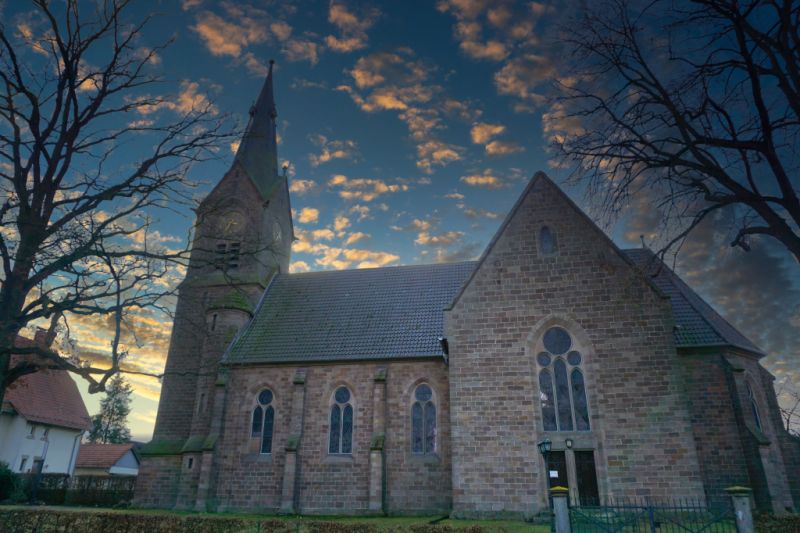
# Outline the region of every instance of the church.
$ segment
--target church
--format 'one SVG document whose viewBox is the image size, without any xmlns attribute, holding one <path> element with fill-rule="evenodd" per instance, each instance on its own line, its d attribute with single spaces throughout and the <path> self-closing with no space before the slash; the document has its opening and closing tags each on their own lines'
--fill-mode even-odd
<svg viewBox="0 0 800 533">
<path fill-rule="evenodd" d="M 198 207 L 190 266 L 179 293 L 153 440 L 143 448 L 134 501 L 136 506 L 196 510 L 332 514 L 402 514 L 449 513 L 455 517 L 528 517 L 548 508 L 548 487 L 568 486 L 573 502 L 584 505 L 619 497 L 694 498 L 710 502 L 724 498 L 724 488 L 737 484 L 752 488 L 757 508 L 779 512 L 800 507 L 800 441 L 784 431 L 770 374 L 759 362 L 765 355 L 646 249 L 620 250 L 544 173 L 534 175 L 478 261 L 290 274 L 288 270 L 293 237 L 288 178 L 278 170 L 275 105 L 271 67 L 231 167 Z M 538 446 L 545 441 L 552 449 L 544 456 Z"/>
</svg>

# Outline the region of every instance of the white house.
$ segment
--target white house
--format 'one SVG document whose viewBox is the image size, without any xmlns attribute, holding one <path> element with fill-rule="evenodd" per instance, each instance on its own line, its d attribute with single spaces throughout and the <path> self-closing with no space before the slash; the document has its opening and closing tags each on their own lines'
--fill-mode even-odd
<svg viewBox="0 0 800 533">
<path fill-rule="evenodd" d="M 75 471 L 75 475 L 109 476 L 134 476 L 138 475 L 139 461 L 132 443 L 120 444 L 82 443 L 78 456 Z"/>
<path fill-rule="evenodd" d="M 19 473 L 33 472 L 70 474 L 74 471 L 83 433 L 91 427 L 91 421 L 77 386 L 67 372 L 62 370 L 41 370 L 18 379 L 7 389 L 0 413 L 0 461 L 8 463 L 12 470 Z M 17 347 L 31 346 L 33 341 L 18 336 Z M 11 362 L 12 368 L 27 356 L 13 355 Z"/>
</svg>

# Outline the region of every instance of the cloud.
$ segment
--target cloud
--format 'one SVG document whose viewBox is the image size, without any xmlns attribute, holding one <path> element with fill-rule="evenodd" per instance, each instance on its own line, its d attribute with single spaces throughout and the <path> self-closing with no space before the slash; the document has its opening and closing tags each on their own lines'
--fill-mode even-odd
<svg viewBox="0 0 800 533">
<path fill-rule="evenodd" d="M 507 128 L 501 124 L 477 123 L 472 126 L 470 133 L 471 139 L 474 144 L 486 144 L 494 137 L 503 133 Z"/>
<path fill-rule="evenodd" d="M 268 38 L 267 28 L 262 16 L 252 17 L 252 10 L 248 15 L 242 8 L 234 8 L 230 5 L 226 5 L 227 14 L 235 20 L 226 20 L 220 16 L 209 11 L 202 12 L 197 15 L 196 24 L 191 27 L 201 38 L 209 51 L 216 56 L 230 56 L 236 58 L 240 57 L 243 49 L 252 44 L 264 43 Z"/>
<path fill-rule="evenodd" d="M 460 160 L 464 148 L 437 140 L 429 140 L 417 146 L 418 159 L 417 166 L 424 172 L 430 174 L 433 166 L 444 166 L 451 162 Z"/>
<path fill-rule="evenodd" d="M 542 103 L 544 99 L 543 95 L 535 91 L 538 87 L 552 79 L 556 74 L 554 65 L 549 57 L 528 53 L 510 60 L 495 74 L 494 81 L 499 94 L 515 96 L 521 99 L 528 100 L 536 104 Z"/>
<path fill-rule="evenodd" d="M 305 61 L 309 62 L 312 66 L 317 64 L 319 60 L 318 52 L 319 48 L 318 44 L 310 40 L 304 39 L 292 39 L 285 42 L 283 49 L 283 53 L 287 60 L 293 62 Z"/>
<path fill-rule="evenodd" d="M 498 177 L 492 174 L 490 170 L 486 170 L 482 175 L 475 174 L 475 175 L 462 176 L 459 181 L 471 186 L 492 189 L 499 189 L 505 186 L 504 182 Z"/>
<path fill-rule="evenodd" d="M 164 109 L 186 114 L 194 112 L 207 112 L 212 115 L 217 115 L 219 111 L 217 106 L 213 104 L 206 93 L 200 91 L 200 85 L 197 81 L 183 80 L 180 85 L 180 90 L 174 99 L 166 99 L 156 104 L 150 105 L 137 106 L 136 109 L 141 115 L 148 115 Z"/>
<path fill-rule="evenodd" d="M 309 271 L 310 269 L 309 265 L 304 261 L 295 261 L 290 264 L 290 273 L 294 273 L 305 272 Z"/>
<path fill-rule="evenodd" d="M 329 10 L 328 21 L 339 29 L 340 36 L 328 35 L 325 39 L 325 43 L 333 52 L 346 53 L 365 48 L 367 44 L 367 31 L 375 22 L 381 13 L 376 9 L 366 10 L 361 17 L 352 12 L 343 2 L 331 2 Z"/>
<path fill-rule="evenodd" d="M 425 246 L 449 246 L 461 239 L 464 235 L 464 233 L 460 231 L 449 231 L 436 235 L 432 235 L 427 232 L 420 232 L 414 242 L 417 244 Z"/>
<path fill-rule="evenodd" d="M 370 235 L 363 232 L 354 232 L 349 235 L 344 241 L 344 245 L 347 246 L 354 244 L 362 240 L 370 237 Z"/>
<path fill-rule="evenodd" d="M 513 142 L 509 142 L 497 140 L 494 140 L 485 145 L 485 150 L 488 156 L 504 156 L 525 151 L 525 148 Z"/>
<path fill-rule="evenodd" d="M 325 268 L 342 269 L 349 268 L 353 266 L 357 268 L 371 268 L 385 266 L 399 261 L 399 256 L 393 253 L 363 249 L 330 246 L 330 245 L 318 242 L 312 242 L 310 232 L 299 229 L 292 249 L 294 253 L 305 253 L 315 256 L 314 264 Z M 351 242 L 355 242 L 366 237 L 358 237 Z M 307 266 L 309 264 L 302 262 Z"/>
<path fill-rule="evenodd" d="M 270 29 L 277 39 L 282 42 L 288 40 L 292 32 L 292 28 L 289 24 L 284 21 L 277 21 L 270 24 Z"/>
<path fill-rule="evenodd" d="M 449 199 L 462 200 L 466 197 L 462 194 L 454 191 L 445 195 L 444 197 Z"/>
<path fill-rule="evenodd" d="M 350 226 L 350 221 L 347 217 L 339 215 L 335 217 L 334 224 L 334 229 L 338 232 L 340 232 L 346 228 Z"/>
<path fill-rule="evenodd" d="M 344 175 L 338 174 L 330 178 L 328 185 L 332 188 L 337 188 L 340 197 L 347 200 L 359 200 L 365 202 L 370 202 L 382 195 L 409 190 L 409 186 L 405 184 L 389 184 L 382 180 L 361 178 L 353 179 L 348 178 Z"/>
<path fill-rule="evenodd" d="M 464 215 L 468 218 L 473 219 L 480 218 L 497 219 L 501 217 L 501 214 L 481 208 L 475 208 L 469 207 L 462 203 L 458 203 L 457 207 L 462 210 Z"/>
<path fill-rule="evenodd" d="M 321 229 L 313 230 L 311 233 L 313 240 L 317 241 L 322 240 L 332 240 L 335 236 L 334 232 L 327 228 L 323 228 L 325 229 Z"/>
<path fill-rule="evenodd" d="M 316 167 L 324 163 L 337 159 L 354 159 L 357 155 L 357 145 L 355 141 L 351 140 L 330 140 L 323 135 L 319 134 L 310 137 L 311 142 L 321 148 L 321 154 L 310 154 L 308 157 L 312 166 Z"/>
<path fill-rule="evenodd" d="M 319 216 L 319 209 L 309 207 L 305 207 L 299 211 L 297 221 L 302 224 L 317 223 Z"/>
<path fill-rule="evenodd" d="M 299 179 L 297 180 L 292 180 L 289 187 L 289 191 L 294 194 L 301 195 L 308 193 L 315 189 L 317 185 L 315 181 L 308 179 Z"/>
<path fill-rule="evenodd" d="M 364 205 L 356 204 L 349 209 L 348 213 L 358 215 L 358 220 L 359 222 L 369 217 L 371 211 L 370 207 Z"/>
</svg>

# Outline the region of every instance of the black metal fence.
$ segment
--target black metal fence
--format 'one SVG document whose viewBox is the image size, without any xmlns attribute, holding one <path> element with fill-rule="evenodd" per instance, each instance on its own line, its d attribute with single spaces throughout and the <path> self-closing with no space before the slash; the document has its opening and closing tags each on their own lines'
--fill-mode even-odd
<svg viewBox="0 0 800 533">
<path fill-rule="evenodd" d="M 698 500 L 683 499 L 666 502 L 655 502 L 648 499 L 626 499 L 617 501 L 608 501 L 605 505 L 571 506 L 569 510 L 572 533 L 737 533 L 737 529 L 732 504 L 716 503 L 710 505 Z"/>
<path fill-rule="evenodd" d="M 87 505 L 110 506 L 127 503 L 132 500 L 136 477 L 131 476 L 119 477 L 85 476 L 72 476 L 52 474 L 28 474 L 23 476 L 23 489 L 28 500 L 54 505 L 68 504 L 73 505 Z"/>
</svg>

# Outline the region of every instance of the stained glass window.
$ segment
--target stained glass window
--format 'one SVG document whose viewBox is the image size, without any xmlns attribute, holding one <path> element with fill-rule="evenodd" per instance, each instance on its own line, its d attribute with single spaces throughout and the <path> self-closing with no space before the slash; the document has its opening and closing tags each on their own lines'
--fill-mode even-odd
<svg viewBox="0 0 800 533">
<path fill-rule="evenodd" d="M 551 354 L 556 355 L 561 355 L 567 352 L 570 348 L 572 343 L 569 335 L 562 327 L 552 327 L 545 332 L 543 340 L 545 349 Z"/>
<path fill-rule="evenodd" d="M 430 454 L 435 452 L 436 436 L 436 409 L 433 400 L 433 394 L 431 388 L 425 384 L 421 384 L 415 390 L 414 397 L 415 401 L 412 406 L 412 452 L 416 454 Z"/>
<path fill-rule="evenodd" d="M 271 452 L 273 435 L 275 410 L 272 404 L 274 398 L 272 391 L 268 389 L 264 389 L 259 394 L 257 398 L 258 404 L 253 410 L 251 433 L 251 437 L 261 437 L 260 453 L 265 454 L 270 454 Z"/>
<path fill-rule="evenodd" d="M 758 407 L 754 393 L 749 383 L 746 383 L 747 391 L 751 408 L 755 421 L 756 425 L 758 429 L 763 431 L 762 425 L 761 421 Z"/>
<path fill-rule="evenodd" d="M 540 231 L 540 250 L 542 254 L 551 254 L 555 252 L 555 240 L 552 232 L 548 226 L 543 226 Z"/>
<path fill-rule="evenodd" d="M 563 360 L 559 359 L 554 363 L 554 370 L 556 391 L 557 407 L 559 429 L 562 431 L 569 431 L 573 430 L 572 413 L 569 385 L 567 376 L 566 365 Z"/>
<path fill-rule="evenodd" d="M 263 418 L 263 410 L 260 406 L 256 406 L 253 412 L 252 423 L 252 431 L 251 433 L 253 437 L 257 437 L 261 435 L 262 430 Z"/>
<path fill-rule="evenodd" d="M 545 333 L 542 340 L 545 350 L 538 353 L 536 359 L 539 366 L 539 382 L 543 427 L 545 431 L 590 431 L 590 426 L 587 397 L 583 373 L 579 368 L 583 358 L 579 351 L 571 349 L 573 345 L 572 338 L 566 330 L 560 327 L 551 327 Z M 552 363 L 552 373 L 549 369 Z"/>
<path fill-rule="evenodd" d="M 588 410 L 583 375 L 579 369 L 576 368 L 571 371 L 572 395 L 574 404 L 576 429 L 579 431 L 588 431 L 590 428 Z"/>
<path fill-rule="evenodd" d="M 270 406 L 265 409 L 263 436 L 262 434 L 261 451 L 262 454 L 270 454 L 272 447 L 272 441 L 274 421 L 274 408 Z"/>
<path fill-rule="evenodd" d="M 330 428 L 329 453 L 334 454 L 348 454 L 352 453 L 352 440 L 354 412 L 352 406 L 349 402 L 351 398 L 350 390 L 346 387 L 340 387 L 335 391 L 334 398 L 335 403 L 331 408 Z"/>
<path fill-rule="evenodd" d="M 539 377 L 540 389 L 544 430 L 547 431 L 557 431 L 557 426 L 552 381 L 550 373 L 546 370 L 541 370 Z"/>
</svg>

